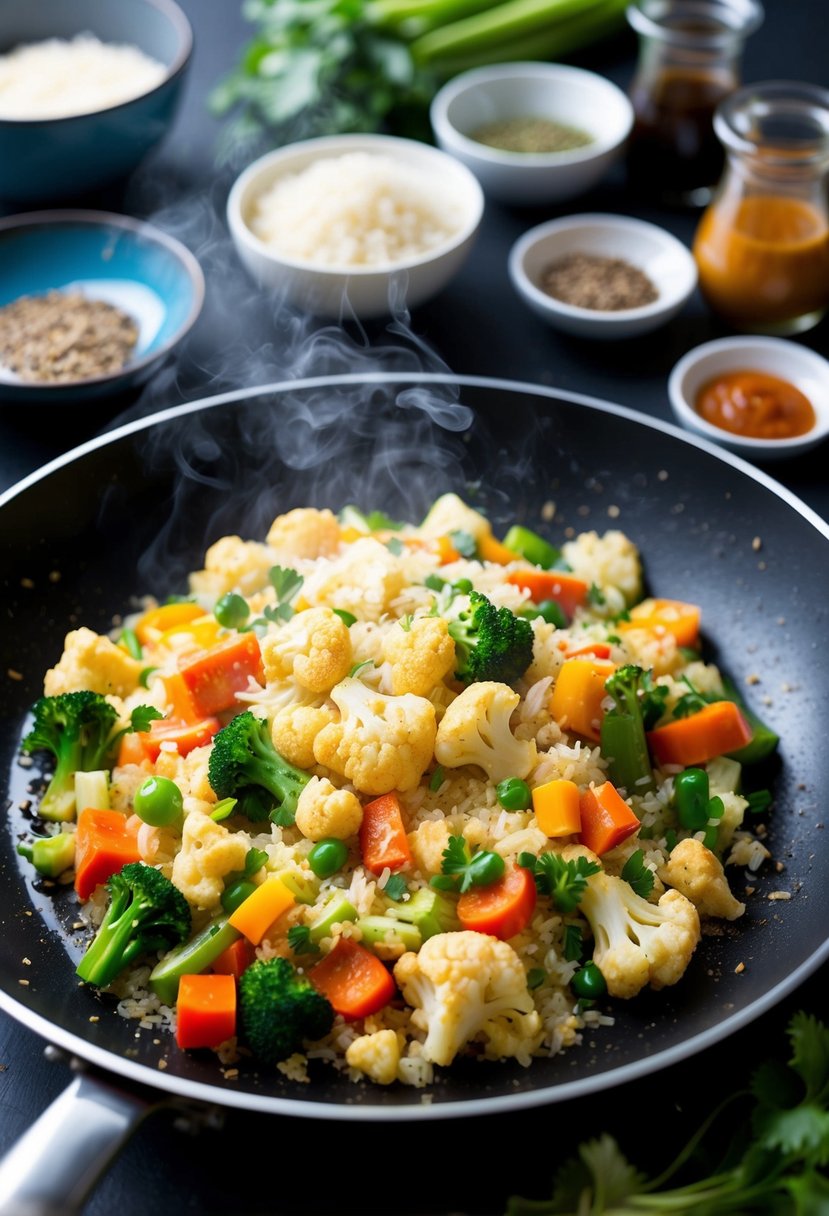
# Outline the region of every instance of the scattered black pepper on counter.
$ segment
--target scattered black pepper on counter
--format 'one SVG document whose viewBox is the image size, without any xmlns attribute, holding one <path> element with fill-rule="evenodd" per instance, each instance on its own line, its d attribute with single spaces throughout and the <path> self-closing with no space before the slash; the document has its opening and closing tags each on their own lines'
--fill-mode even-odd
<svg viewBox="0 0 829 1216">
<path fill-rule="evenodd" d="M 658 299 L 658 291 L 648 276 L 641 270 L 622 259 L 575 252 L 564 256 L 548 266 L 543 272 L 539 286 L 549 295 L 573 306 L 600 311 L 613 311 L 641 307 Z"/>
</svg>

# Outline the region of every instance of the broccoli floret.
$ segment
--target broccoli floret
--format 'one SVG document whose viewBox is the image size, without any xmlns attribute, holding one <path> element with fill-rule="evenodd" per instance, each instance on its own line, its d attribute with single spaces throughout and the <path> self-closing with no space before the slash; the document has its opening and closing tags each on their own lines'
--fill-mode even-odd
<svg viewBox="0 0 829 1216">
<path fill-rule="evenodd" d="M 186 939 L 191 932 L 191 915 L 188 903 L 182 894 L 162 873 L 151 866 L 137 862 L 127 864 L 107 881 L 110 902 L 96 935 L 77 968 L 77 975 L 86 982 L 100 988 L 108 986 L 119 973 L 145 954 L 168 949 Z"/>
<path fill-rule="evenodd" d="M 257 717 L 249 710 L 237 716 L 214 737 L 208 765 L 208 781 L 219 798 L 234 797 L 239 799 L 239 809 L 255 822 L 269 817 L 283 827 L 294 823 L 297 804 L 300 794 L 310 779 L 309 774 L 289 764 L 274 748 L 267 721 Z"/>
<path fill-rule="evenodd" d="M 275 1063 L 286 1058 L 302 1048 L 304 1041 L 320 1039 L 330 1031 L 334 1021 L 334 1011 L 329 1001 L 285 958 L 275 957 L 265 960 L 258 960 L 245 970 L 239 980 L 239 1006 L 241 1026 L 247 1043 L 257 1058 L 267 1063 Z"/>
<path fill-rule="evenodd" d="M 55 821 L 69 821 L 75 816 L 74 774 L 78 771 L 90 771 L 106 768 L 122 732 L 114 731 L 119 717 L 115 709 L 102 695 L 88 691 L 76 691 L 39 699 L 33 707 L 34 725 L 22 742 L 22 750 L 27 753 L 44 750 L 52 753 L 56 759 L 56 767 L 39 806 L 39 813 L 43 818 Z"/>
<path fill-rule="evenodd" d="M 533 657 L 533 631 L 529 621 L 517 616 L 505 607 L 496 608 L 484 595 L 473 590 L 469 595 L 469 609 L 461 612 L 456 619 L 449 622 L 449 632 L 455 643 L 457 664 L 456 677 L 466 683 L 481 681 L 492 681 L 510 684 L 520 678 L 531 664 Z"/>
</svg>

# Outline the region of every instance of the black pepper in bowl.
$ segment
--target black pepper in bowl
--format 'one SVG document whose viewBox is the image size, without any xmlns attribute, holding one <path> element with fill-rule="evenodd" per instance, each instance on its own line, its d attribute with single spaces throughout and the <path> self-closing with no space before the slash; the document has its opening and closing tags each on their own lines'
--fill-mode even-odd
<svg viewBox="0 0 829 1216">
<path fill-rule="evenodd" d="M 549 295 L 571 306 L 599 311 L 614 311 L 642 307 L 655 301 L 659 294 L 651 279 L 641 270 L 620 258 L 574 252 L 566 255 L 547 266 L 541 276 L 539 287 Z"/>
<path fill-rule="evenodd" d="M 68 293 L 55 290 L 41 295 L 24 296 L 0 309 L 0 364 L 22 380 L 46 383 L 66 383 L 103 376 L 121 370 L 132 354 L 138 338 L 138 329 L 134 319 L 120 309 L 103 301 L 90 299 L 78 292 Z"/>
</svg>

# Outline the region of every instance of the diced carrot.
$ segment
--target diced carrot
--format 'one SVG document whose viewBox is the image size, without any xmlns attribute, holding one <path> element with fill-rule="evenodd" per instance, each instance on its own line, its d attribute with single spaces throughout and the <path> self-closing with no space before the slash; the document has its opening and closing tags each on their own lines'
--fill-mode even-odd
<svg viewBox="0 0 829 1216">
<path fill-rule="evenodd" d="M 276 920 L 295 904 L 295 897 L 285 884 L 275 875 L 270 875 L 248 898 L 243 901 L 228 918 L 228 922 L 242 934 L 255 946 L 259 944 Z"/>
<path fill-rule="evenodd" d="M 436 538 L 435 544 L 439 560 L 439 564 L 444 565 L 461 560 L 461 554 L 453 545 L 451 539 L 447 534 Z"/>
<path fill-rule="evenodd" d="M 121 737 L 118 748 L 117 766 L 122 766 L 130 764 L 139 765 L 150 760 L 143 744 L 143 734 L 130 731 Z"/>
<path fill-rule="evenodd" d="M 590 655 L 594 656 L 599 659 L 609 659 L 611 652 L 611 645 L 601 642 L 592 642 L 575 649 L 566 650 L 566 658 L 571 658 Z"/>
<path fill-rule="evenodd" d="M 486 886 L 472 887 L 459 898 L 456 911 L 462 927 L 496 937 L 502 940 L 508 940 L 523 930 L 531 921 L 536 902 L 536 887 L 534 878 L 528 869 L 521 867 L 512 867 L 497 881 Z"/>
<path fill-rule="evenodd" d="M 91 808 L 83 808 L 78 815 L 75 837 L 75 890 L 81 900 L 87 900 L 98 885 L 128 864 L 140 861 L 137 840 L 139 821 L 130 823 L 122 812 Z"/>
<path fill-rule="evenodd" d="M 250 942 L 244 937 L 240 937 L 223 951 L 213 962 L 212 969 L 215 973 L 232 976 L 238 980 L 242 974 L 251 964 L 255 957 L 254 949 Z"/>
<path fill-rule="evenodd" d="M 206 718 L 233 707 L 236 701 L 236 693 L 246 689 L 251 677 L 261 683 L 264 679 L 258 639 L 252 631 L 233 635 L 211 648 L 186 657 L 179 662 L 180 673 L 193 701 L 194 709 L 200 718 Z"/>
<path fill-rule="evenodd" d="M 619 630 L 643 628 L 656 632 L 673 634 L 678 646 L 696 647 L 698 643 L 701 612 L 699 606 L 681 601 L 662 598 L 649 598 L 639 603 L 630 610 L 630 620 L 617 622 Z"/>
<path fill-rule="evenodd" d="M 602 659 L 572 658 L 564 662 L 557 677 L 550 699 L 550 714 L 560 727 L 596 741 L 600 739 L 600 728 L 603 715 L 602 703 L 606 695 L 604 683 L 616 668 L 614 663 Z"/>
<path fill-rule="evenodd" d="M 547 600 L 552 600 L 559 604 L 568 617 L 572 618 L 577 608 L 586 602 L 589 588 L 585 581 L 569 573 L 551 570 L 547 571 L 533 568 L 510 571 L 506 577 L 508 582 L 528 591 L 533 602 L 537 604 Z"/>
<path fill-rule="evenodd" d="M 386 867 L 395 872 L 413 861 L 397 793 L 392 792 L 381 796 L 364 805 L 362 823 L 358 834 L 363 861 L 367 869 L 378 875 Z"/>
<path fill-rule="evenodd" d="M 192 621 L 205 615 L 204 607 L 191 602 L 177 602 L 158 606 L 145 612 L 135 624 L 135 632 L 141 645 L 153 644 L 158 641 L 162 634 L 175 626 Z"/>
<path fill-rule="evenodd" d="M 169 708 L 169 718 L 188 723 L 194 723 L 199 720 L 200 715 L 196 713 L 193 700 L 180 672 L 175 672 L 162 677 L 166 698 L 166 702 Z"/>
<path fill-rule="evenodd" d="M 176 1039 L 179 1047 L 185 1050 L 201 1048 L 215 1048 L 236 1034 L 236 984 L 233 976 L 228 974 L 197 974 L 182 976 L 179 983 L 177 1002 Z"/>
<path fill-rule="evenodd" d="M 158 719 L 151 722 L 149 731 L 140 733 L 141 742 L 145 753 L 153 763 L 157 759 L 162 749 L 162 744 L 175 744 L 179 755 L 184 756 L 196 748 L 208 744 L 221 727 L 217 717 L 209 717 L 195 723 L 190 723 L 168 719 Z"/>
<path fill-rule="evenodd" d="M 580 842 L 600 856 L 618 845 L 639 829 L 641 823 L 610 781 L 596 787 L 589 787 L 580 797 L 581 826 Z"/>
<path fill-rule="evenodd" d="M 658 763 L 686 767 L 705 763 L 713 758 L 738 750 L 752 740 L 752 729 L 737 705 L 731 701 L 724 700 L 711 703 L 695 713 L 651 730 L 647 735 L 648 746 Z"/>
<path fill-rule="evenodd" d="M 580 796 L 578 786 L 572 781 L 564 779 L 556 779 L 535 787 L 532 791 L 533 810 L 540 830 L 549 837 L 567 836 L 579 832 L 581 828 Z"/>
<path fill-rule="evenodd" d="M 355 1020 L 376 1013 L 392 1000 L 397 992 L 393 977 L 378 957 L 365 947 L 349 938 L 340 937 L 331 952 L 308 972 L 308 977 L 320 993 L 328 999 L 335 1011 L 347 1020 Z"/>
<path fill-rule="evenodd" d="M 504 565 L 510 564 L 518 560 L 518 555 L 514 551 L 509 549 L 489 533 L 478 539 L 478 554 L 481 560 Z"/>
</svg>

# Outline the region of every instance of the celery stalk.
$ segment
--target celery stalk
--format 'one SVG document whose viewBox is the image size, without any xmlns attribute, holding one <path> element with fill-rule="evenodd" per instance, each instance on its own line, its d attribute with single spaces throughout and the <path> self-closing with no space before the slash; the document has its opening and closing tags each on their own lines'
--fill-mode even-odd
<svg viewBox="0 0 829 1216">
<path fill-rule="evenodd" d="M 410 48 L 416 63 L 433 63 L 453 55 L 476 55 L 480 51 L 494 49 L 500 52 L 505 42 L 523 35 L 539 34 L 570 17 L 583 17 L 604 0 L 505 0 L 494 8 L 450 23 L 421 36 L 412 42 Z"/>
<path fill-rule="evenodd" d="M 379 27 L 399 32 L 403 37 L 412 38 L 455 20 L 487 10 L 502 2 L 502 0 L 372 0 L 368 10 L 370 17 Z"/>
</svg>

